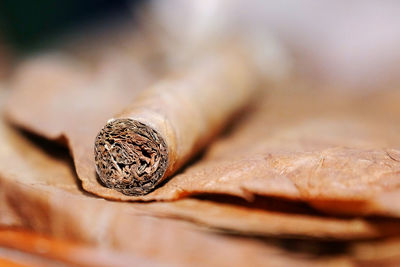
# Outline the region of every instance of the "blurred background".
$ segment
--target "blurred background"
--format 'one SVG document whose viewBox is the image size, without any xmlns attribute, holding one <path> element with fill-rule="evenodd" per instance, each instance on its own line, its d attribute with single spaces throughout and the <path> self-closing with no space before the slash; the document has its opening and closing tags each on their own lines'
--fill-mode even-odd
<svg viewBox="0 0 400 267">
<path fill-rule="evenodd" d="M 251 35 L 253 39 L 259 40 L 259 47 L 268 46 L 269 53 L 273 53 L 265 63 L 271 70 L 271 76 L 280 79 L 292 75 L 302 76 L 325 87 L 362 92 L 397 86 L 400 67 L 400 3 L 396 1 L 353 0 L 347 1 L 287 0 L 275 1 L 255 0 L 251 1 L 237 0 L 196 0 L 192 1 L 176 0 L 161 1 L 119 0 L 76 0 L 60 1 L 40 0 L 36 1 L 14 0 L 2 0 L 0 4 L 0 78 L 6 80 L 23 59 L 42 52 L 71 46 L 82 55 L 101 49 L 101 43 L 130 46 L 129 40 L 134 32 L 152 32 L 151 37 L 147 33 L 143 36 L 169 53 L 181 53 L 177 47 L 193 47 L 205 40 L 229 32 L 230 34 Z"/>
</svg>

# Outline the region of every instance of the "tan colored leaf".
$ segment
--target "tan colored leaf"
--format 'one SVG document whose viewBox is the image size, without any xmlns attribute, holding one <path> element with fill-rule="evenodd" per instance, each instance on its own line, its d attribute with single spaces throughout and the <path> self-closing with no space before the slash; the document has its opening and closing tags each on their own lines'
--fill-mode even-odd
<svg viewBox="0 0 400 267">
<path fill-rule="evenodd" d="M 327 92 L 301 88 L 289 90 L 270 90 L 254 109 L 235 124 L 232 131 L 211 145 L 203 157 L 190 165 L 181 173 L 175 176 L 152 193 L 141 197 L 126 196 L 95 183 L 83 184 L 84 189 L 107 198 L 122 200 L 172 200 L 199 193 L 227 194 L 250 199 L 255 195 L 274 196 L 306 201 L 321 210 L 334 213 L 400 215 L 396 200 L 400 195 L 400 165 L 399 136 L 398 113 L 395 100 L 400 98 L 397 93 L 386 93 L 382 95 L 360 96 L 336 95 Z M 74 90 L 75 86 L 68 86 L 52 77 L 62 80 L 74 75 L 73 68 L 56 70 L 44 62 L 31 65 L 29 69 L 21 69 L 7 110 L 9 119 L 16 124 L 51 139 L 65 138 L 71 150 L 78 175 L 83 180 L 96 180 L 93 150 L 93 140 L 104 121 L 129 98 L 134 97 L 134 92 L 127 94 L 123 86 L 117 86 L 110 92 L 98 85 L 97 94 L 88 89 Z M 53 81 L 53 84 L 38 85 L 40 81 Z M 70 78 L 67 82 L 83 80 L 81 78 Z M 39 93 L 43 96 L 31 101 Z M 87 87 L 94 86 L 92 82 L 87 82 Z"/>
<path fill-rule="evenodd" d="M 377 232 L 374 226 L 361 220 L 338 220 L 321 219 L 318 223 L 318 217 L 306 216 L 296 219 L 297 215 L 287 217 L 265 211 L 253 211 L 243 208 L 198 200 L 188 200 L 169 203 L 154 203 L 150 204 L 136 203 L 111 202 L 84 193 L 79 187 L 67 157 L 57 149 L 43 150 L 46 145 L 38 146 L 29 139 L 1 124 L 0 131 L 0 139 L 7 140 L 0 148 L 0 186 L 4 199 L 1 206 L 8 206 L 7 210 L 1 209 L 1 217 L 9 215 L 15 219 L 11 225 L 16 225 L 44 234 L 114 251 L 129 252 L 164 263 L 183 265 L 211 265 L 215 266 L 226 265 L 237 266 L 249 264 L 254 266 L 263 265 L 267 262 L 271 265 L 318 265 L 348 263 L 343 257 L 314 259 L 301 258 L 299 254 L 292 254 L 275 245 L 258 240 L 221 235 L 182 221 L 167 219 L 161 217 L 177 217 L 211 226 L 245 233 L 253 226 L 256 234 L 268 234 L 274 231 L 284 231 L 284 227 L 277 228 L 276 224 L 281 217 L 283 225 L 293 220 L 293 223 L 310 220 L 309 228 L 328 226 L 325 231 L 318 232 L 326 236 L 335 235 L 331 229 L 339 229 L 341 236 L 348 230 L 349 236 L 358 237 L 376 236 Z M 263 219 L 275 221 L 271 226 Z M 237 220 L 237 227 L 231 221 Z"/>
</svg>

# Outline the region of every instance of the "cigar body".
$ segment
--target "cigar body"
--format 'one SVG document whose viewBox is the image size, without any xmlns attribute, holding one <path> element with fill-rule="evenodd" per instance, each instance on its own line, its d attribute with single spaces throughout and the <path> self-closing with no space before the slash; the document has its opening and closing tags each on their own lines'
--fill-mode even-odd
<svg viewBox="0 0 400 267">
<path fill-rule="evenodd" d="M 115 189 L 127 195 L 142 195 L 151 191 L 161 182 L 176 172 L 179 168 L 204 147 L 215 135 L 219 133 L 230 120 L 234 114 L 248 104 L 257 90 L 257 74 L 252 60 L 238 47 L 226 49 L 220 49 L 216 52 L 201 58 L 179 73 L 175 73 L 157 83 L 132 102 L 130 106 L 108 121 L 95 139 L 95 153 L 96 169 L 100 179 L 105 186 Z"/>
</svg>

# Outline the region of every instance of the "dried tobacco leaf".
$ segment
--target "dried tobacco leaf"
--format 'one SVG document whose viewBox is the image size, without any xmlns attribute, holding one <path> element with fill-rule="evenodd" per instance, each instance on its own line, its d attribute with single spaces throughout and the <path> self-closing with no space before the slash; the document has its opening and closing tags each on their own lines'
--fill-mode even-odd
<svg viewBox="0 0 400 267">
<path fill-rule="evenodd" d="M 246 264 L 260 266 L 266 263 L 290 265 L 295 264 L 313 265 L 338 264 L 346 261 L 340 257 L 336 258 L 323 258 L 301 259 L 277 246 L 258 240 L 220 235 L 184 222 L 163 218 L 168 217 L 185 219 L 221 229 L 240 232 L 246 234 L 249 229 L 254 229 L 259 234 L 282 233 L 307 236 L 306 230 L 311 231 L 310 236 L 317 237 L 329 236 L 339 238 L 346 237 L 364 238 L 382 235 L 375 226 L 358 219 L 354 220 L 321 218 L 317 216 L 290 214 L 286 215 L 266 210 L 253 210 L 230 205 L 193 199 L 167 203 L 134 203 L 110 202 L 84 193 L 79 187 L 70 164 L 63 150 L 55 149 L 43 149 L 49 145 L 43 144 L 43 140 L 32 142 L 32 138 L 27 139 L 26 135 L 9 128 L 2 123 L 0 127 L 0 138 L 7 141 L 0 151 L 0 188 L 4 198 L 2 205 L 10 208 L 1 212 L 11 212 L 19 226 L 44 234 L 59 238 L 116 251 L 133 253 L 160 262 L 173 264 L 210 265 L 228 264 L 234 266 Z M 306 227 L 297 231 L 299 225 Z M 233 254 L 228 260 L 225 255 Z"/>
<path fill-rule="evenodd" d="M 122 200 L 172 200 L 199 193 L 228 194 L 250 199 L 255 195 L 282 197 L 306 201 L 323 211 L 333 213 L 400 215 L 400 208 L 394 203 L 398 203 L 400 178 L 398 173 L 400 169 L 399 152 L 396 148 L 400 144 L 397 102 L 400 97 L 396 92 L 388 92 L 367 96 L 351 96 L 301 88 L 292 84 L 293 90 L 271 90 L 247 116 L 237 122 L 231 132 L 213 144 L 202 158 L 146 196 L 127 196 L 99 185 L 97 181 L 92 153 L 92 141 L 103 120 L 112 114 L 111 109 L 116 110 L 120 105 L 110 103 L 104 98 L 91 94 L 84 90 L 78 91 L 72 102 L 63 96 L 67 91 L 62 86 L 36 87 L 39 75 L 30 75 L 22 68 L 19 83 L 15 83 L 13 94 L 7 110 L 9 119 L 16 124 L 52 139 L 62 136 L 66 138 L 72 153 L 78 175 L 85 190 L 106 198 Z M 114 98 L 125 99 L 125 91 L 116 87 L 113 93 Z M 48 97 L 39 99 L 33 103 L 28 102 L 39 91 Z M 83 103 L 89 103 L 93 97 L 97 99 L 88 107 Z M 42 107 L 58 107 L 49 112 Z M 52 123 L 55 117 L 64 124 Z M 78 109 L 69 109 L 81 102 Z M 61 97 L 64 102 L 57 101 Z M 110 107 L 107 111 L 104 106 Z"/>
</svg>

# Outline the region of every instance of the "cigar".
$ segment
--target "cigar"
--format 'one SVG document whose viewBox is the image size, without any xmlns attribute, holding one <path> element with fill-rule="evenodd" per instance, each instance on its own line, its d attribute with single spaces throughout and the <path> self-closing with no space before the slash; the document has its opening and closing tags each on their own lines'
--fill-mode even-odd
<svg viewBox="0 0 400 267">
<path fill-rule="evenodd" d="M 131 105 L 106 123 L 95 139 L 95 157 L 96 169 L 99 179 L 106 187 L 114 189 L 128 195 L 144 195 L 151 191 L 164 180 L 172 175 L 211 141 L 237 113 L 249 103 L 257 90 L 257 72 L 251 57 L 247 55 L 246 50 L 241 47 L 232 45 L 228 48 L 217 49 L 214 53 L 209 52 L 182 71 L 173 73 L 166 78 L 158 82 L 133 101 Z"/>
</svg>

